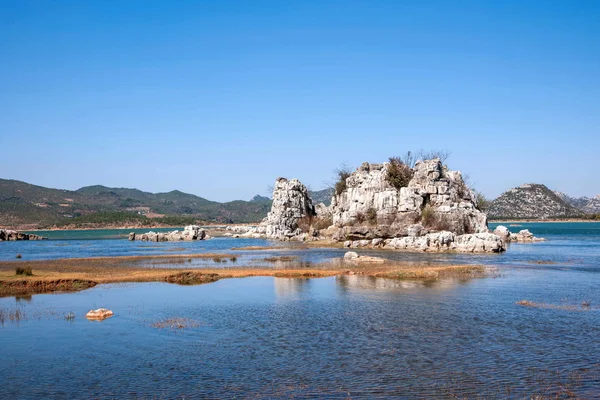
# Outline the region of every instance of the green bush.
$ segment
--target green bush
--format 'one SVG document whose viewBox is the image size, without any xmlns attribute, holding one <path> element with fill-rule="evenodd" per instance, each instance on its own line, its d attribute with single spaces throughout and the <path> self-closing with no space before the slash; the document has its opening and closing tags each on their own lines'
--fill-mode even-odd
<svg viewBox="0 0 600 400">
<path fill-rule="evenodd" d="M 358 212 L 355 216 L 355 222 L 360 224 L 364 223 L 367 218 L 365 214 L 361 212 Z"/>
<path fill-rule="evenodd" d="M 422 209 L 421 222 L 423 226 L 436 231 L 452 231 L 452 225 L 446 216 L 435 212 L 435 210 L 430 206 L 428 205 Z M 469 229 L 468 227 L 464 229 Z"/>
<path fill-rule="evenodd" d="M 480 211 L 485 211 L 489 208 L 490 204 L 489 200 L 486 199 L 486 198 L 481 192 L 475 191 L 476 200 L 477 206 Z"/>
<path fill-rule="evenodd" d="M 413 172 L 411 168 L 399 157 L 390 157 L 387 172 L 386 179 L 390 185 L 394 187 L 399 190 L 400 188 L 408 186 L 408 184 L 412 178 Z"/>
<path fill-rule="evenodd" d="M 426 227 L 428 227 L 432 226 L 435 220 L 435 213 L 431 206 L 427 205 L 427 206 L 423 208 L 421 216 L 421 224 Z"/>
<path fill-rule="evenodd" d="M 342 167 L 336 171 L 337 179 L 337 181 L 335 185 L 335 191 L 336 195 L 339 195 L 347 189 L 347 185 L 346 180 L 349 176 L 350 178 L 351 173 L 349 169 L 345 167 Z"/>
<path fill-rule="evenodd" d="M 368 209 L 366 213 L 366 218 L 369 223 L 373 225 L 376 225 L 377 223 L 377 212 L 375 208 L 372 207 Z"/>
</svg>

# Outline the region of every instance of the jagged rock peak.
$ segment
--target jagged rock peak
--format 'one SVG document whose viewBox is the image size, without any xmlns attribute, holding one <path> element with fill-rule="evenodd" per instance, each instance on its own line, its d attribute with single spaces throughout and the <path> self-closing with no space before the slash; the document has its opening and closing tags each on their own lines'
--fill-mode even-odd
<svg viewBox="0 0 600 400">
<path fill-rule="evenodd" d="M 334 224 L 342 230 L 339 235 L 354 239 L 385 238 L 408 236 L 421 236 L 433 231 L 448 231 L 459 234 L 487 233 L 487 217 L 477 207 L 476 198 L 464 182 L 460 172 L 448 170 L 439 159 L 418 161 L 413 169 L 404 169 L 403 179 L 393 180 L 397 170 L 391 162 L 376 164 L 364 163 L 346 179 L 346 189 L 334 196 L 331 206 Z"/>
<path fill-rule="evenodd" d="M 298 179 L 289 179 L 278 177 L 275 183 L 272 199 L 272 207 L 266 218 L 260 224 L 264 231 L 267 237 L 283 239 L 283 238 L 295 236 L 298 232 L 298 220 L 306 216 L 315 216 L 316 213 L 307 189 Z"/>
</svg>

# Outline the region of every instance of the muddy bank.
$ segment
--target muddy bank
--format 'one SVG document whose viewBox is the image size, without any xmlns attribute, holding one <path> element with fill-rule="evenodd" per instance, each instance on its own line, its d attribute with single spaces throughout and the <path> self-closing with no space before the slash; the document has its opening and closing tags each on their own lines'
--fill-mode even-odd
<svg viewBox="0 0 600 400">
<path fill-rule="evenodd" d="M 37 294 L 56 292 L 70 292 L 84 290 L 96 286 L 96 282 L 88 280 L 72 279 L 42 280 L 36 280 L 24 279 L 22 280 L 0 281 L 0 297 L 7 296 L 11 296 Z"/>
<path fill-rule="evenodd" d="M 193 285 L 216 282 L 218 280 L 225 277 L 215 273 L 205 273 L 199 272 L 186 271 L 171 275 L 170 275 L 165 278 L 165 282 L 183 285 Z"/>
</svg>

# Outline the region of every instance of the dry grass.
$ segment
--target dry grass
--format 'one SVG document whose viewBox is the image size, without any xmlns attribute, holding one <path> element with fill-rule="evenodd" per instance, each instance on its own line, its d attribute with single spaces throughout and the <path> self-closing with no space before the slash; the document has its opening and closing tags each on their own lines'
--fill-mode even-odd
<svg viewBox="0 0 600 400">
<path fill-rule="evenodd" d="M 298 256 L 287 256 L 283 255 L 285 256 L 275 256 L 263 258 L 262 261 L 269 262 L 269 263 L 284 262 L 290 262 L 294 261 L 298 259 Z"/>
<path fill-rule="evenodd" d="M 264 250 L 275 251 L 288 250 L 292 249 L 292 247 L 277 246 L 247 246 L 243 247 L 237 247 L 231 248 L 231 250 L 236 251 L 260 251 Z M 301 246 L 293 247 L 294 250 L 295 249 L 302 249 L 303 247 Z"/>
<path fill-rule="evenodd" d="M 484 266 L 448 265 L 420 265 L 387 261 L 378 264 L 355 262 L 349 263 L 339 259 L 321 264 L 313 264 L 300 262 L 293 257 L 283 256 L 266 258 L 264 262 L 289 261 L 284 265 L 237 267 L 168 268 L 148 266 L 158 261 L 162 264 L 178 265 L 183 260 L 195 258 L 218 258 L 233 260 L 236 256 L 223 254 L 192 254 L 184 255 L 138 256 L 67 259 L 60 260 L 19 262 L 20 266 L 30 267 L 34 272 L 35 276 L 14 276 L 14 267 L 17 262 L 11 261 L 0 262 L 0 296 L 61 291 L 81 290 L 103 283 L 134 282 L 167 282 L 181 284 L 198 284 L 214 282 L 220 279 L 260 276 L 289 277 L 324 277 L 347 274 L 414 280 L 432 280 L 449 277 L 464 278 L 476 278 L 486 276 L 488 270 Z"/>
<path fill-rule="evenodd" d="M 533 261 L 528 261 L 529 264 L 546 265 L 558 264 L 556 262 L 548 260 L 535 260 Z"/>
</svg>

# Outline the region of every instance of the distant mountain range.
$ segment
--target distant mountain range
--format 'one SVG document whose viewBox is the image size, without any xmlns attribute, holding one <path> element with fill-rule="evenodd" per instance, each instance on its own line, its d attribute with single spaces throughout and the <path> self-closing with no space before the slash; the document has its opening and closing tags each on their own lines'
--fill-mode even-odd
<svg viewBox="0 0 600 400">
<path fill-rule="evenodd" d="M 579 209 L 588 214 L 600 214 L 600 194 L 592 198 L 588 197 L 578 197 L 580 198 L 571 197 L 561 192 L 555 192 L 557 196 L 567 203 Z"/>
<path fill-rule="evenodd" d="M 271 207 L 271 199 L 264 196 L 256 195 L 249 201 L 240 200 L 221 203 L 176 190 L 165 193 L 149 193 L 137 189 L 113 188 L 98 185 L 84 187 L 74 191 L 48 188 L 30 184 L 21 181 L 0 179 L 0 227 L 48 227 L 94 221 L 104 221 L 145 223 L 147 219 L 162 221 L 161 217 L 187 217 L 181 221 L 201 221 L 223 223 L 238 223 L 257 222 L 266 216 Z M 320 191 L 313 192 L 314 198 L 327 200 L 328 188 Z M 94 215 L 103 215 L 105 218 L 89 218 Z M 179 221 L 172 218 L 169 221 Z"/>
<path fill-rule="evenodd" d="M 600 195 L 592 199 L 586 197 L 582 198 L 572 198 L 562 193 L 552 191 L 543 184 L 525 184 L 507 191 L 491 202 L 488 211 L 488 216 L 493 219 L 499 219 L 506 218 L 513 219 L 517 218 L 532 219 L 563 218 L 576 218 L 585 216 L 587 214 L 594 214 L 600 212 Z"/>
</svg>

